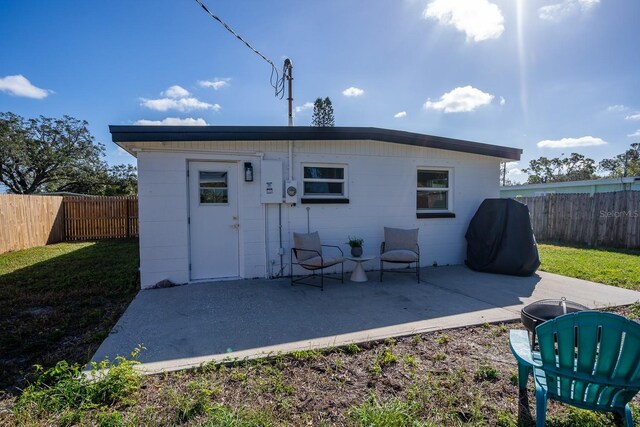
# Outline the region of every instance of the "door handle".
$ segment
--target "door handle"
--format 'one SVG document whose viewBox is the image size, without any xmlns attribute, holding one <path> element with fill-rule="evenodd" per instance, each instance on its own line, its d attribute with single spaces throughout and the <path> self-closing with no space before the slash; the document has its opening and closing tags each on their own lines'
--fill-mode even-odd
<svg viewBox="0 0 640 427">
<path fill-rule="evenodd" d="M 233 224 L 229 226 L 234 229 L 238 229 L 240 226 L 240 224 Z"/>
</svg>

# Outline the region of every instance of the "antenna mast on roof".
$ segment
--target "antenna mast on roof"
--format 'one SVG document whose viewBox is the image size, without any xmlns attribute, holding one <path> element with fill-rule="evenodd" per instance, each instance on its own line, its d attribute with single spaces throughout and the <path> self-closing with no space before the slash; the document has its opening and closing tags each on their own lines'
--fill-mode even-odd
<svg viewBox="0 0 640 427">
<path fill-rule="evenodd" d="M 292 61 L 288 58 L 285 59 L 281 77 L 274 63 L 245 40 L 220 18 L 214 14 L 199 0 L 195 0 L 198 5 L 209 15 L 218 22 L 229 32 L 270 65 L 272 69 L 270 82 L 272 87 L 275 89 L 275 96 L 282 99 L 284 95 L 284 89 L 285 79 L 288 83 L 288 125 L 293 127 L 293 111 L 292 82 L 293 78 L 292 73 Z"/>
<path fill-rule="evenodd" d="M 293 104 L 292 85 L 293 77 L 292 70 L 293 68 L 291 60 L 287 57 L 284 62 L 284 77 L 288 83 L 288 126 L 293 126 Z"/>
</svg>

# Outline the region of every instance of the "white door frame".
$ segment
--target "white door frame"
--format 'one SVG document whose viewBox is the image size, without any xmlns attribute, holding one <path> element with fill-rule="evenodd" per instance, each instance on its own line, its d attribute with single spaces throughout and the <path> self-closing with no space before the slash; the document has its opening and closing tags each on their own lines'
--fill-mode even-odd
<svg viewBox="0 0 640 427">
<path fill-rule="evenodd" d="M 192 163 L 233 164 L 236 166 L 236 184 L 237 210 L 239 219 L 242 219 L 241 187 L 242 177 L 240 165 L 242 161 L 227 159 L 222 160 L 218 159 L 204 159 L 192 158 L 186 160 L 186 164 L 187 178 L 186 182 L 187 200 L 187 214 L 188 218 L 187 225 L 189 268 L 189 282 L 203 282 L 222 281 L 236 279 L 244 277 L 244 259 L 243 248 L 242 229 L 238 230 L 238 252 L 237 256 L 238 264 L 238 277 L 229 277 L 193 279 L 191 266 L 192 258 L 192 245 L 191 208 L 191 178 L 189 175 Z"/>
</svg>

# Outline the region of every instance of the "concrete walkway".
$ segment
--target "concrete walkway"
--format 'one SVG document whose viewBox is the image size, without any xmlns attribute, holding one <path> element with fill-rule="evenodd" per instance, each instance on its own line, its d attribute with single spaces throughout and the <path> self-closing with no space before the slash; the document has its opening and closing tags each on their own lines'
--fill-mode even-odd
<svg viewBox="0 0 640 427">
<path fill-rule="evenodd" d="M 93 361 L 129 354 L 139 343 L 147 348 L 141 354 L 142 370 L 150 373 L 188 368 L 212 361 L 219 361 L 229 357 L 243 359 L 312 348 L 334 346 L 450 328 L 519 319 L 522 307 L 536 300 L 562 297 L 595 308 L 630 304 L 640 300 L 640 293 L 632 291 L 543 272 L 530 277 L 517 277 L 474 272 L 462 266 L 423 268 L 421 284 L 416 283 L 415 276 L 400 274 L 387 274 L 383 283 L 378 282 L 378 272 L 368 272 L 371 281 L 364 283 L 351 283 L 345 273 L 345 283 L 326 281 L 324 292 L 308 286 L 291 287 L 288 280 L 245 280 L 196 284 L 164 289 L 140 291 L 94 356 Z"/>
</svg>

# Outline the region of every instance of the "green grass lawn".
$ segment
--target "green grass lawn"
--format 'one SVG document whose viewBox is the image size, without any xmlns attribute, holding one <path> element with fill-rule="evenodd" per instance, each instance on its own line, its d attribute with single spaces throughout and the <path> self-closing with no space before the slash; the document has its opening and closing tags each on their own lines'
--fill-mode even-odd
<svg viewBox="0 0 640 427">
<path fill-rule="evenodd" d="M 635 290 L 640 290 L 640 250 L 630 250 L 606 248 L 595 248 L 546 244 L 539 244 L 541 263 L 540 270 L 619 287 Z"/>
<path fill-rule="evenodd" d="M 53 366 L 57 361 L 65 359 L 70 362 L 86 363 L 131 301 L 139 288 L 137 269 L 139 262 L 137 241 L 113 241 L 63 243 L 2 254 L 0 258 L 0 352 L 0 389 L 10 389 L 16 385 L 21 386 L 21 380 L 33 370 L 34 365 Z"/>
</svg>

